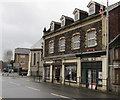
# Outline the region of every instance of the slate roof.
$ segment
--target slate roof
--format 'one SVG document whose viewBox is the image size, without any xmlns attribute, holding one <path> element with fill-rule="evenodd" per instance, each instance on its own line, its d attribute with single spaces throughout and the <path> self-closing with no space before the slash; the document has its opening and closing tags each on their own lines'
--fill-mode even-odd
<svg viewBox="0 0 120 100">
<path fill-rule="evenodd" d="M 113 9 L 118 7 L 119 5 L 120 7 L 120 1 L 116 3 L 109 6 L 109 11 L 113 10 Z"/>
<path fill-rule="evenodd" d="M 30 50 L 27 48 L 16 48 L 15 50 L 15 54 L 29 54 Z"/>
<path fill-rule="evenodd" d="M 36 42 L 36 43 L 32 45 L 30 49 L 42 49 L 43 38 L 41 38 L 41 39 Z"/>
</svg>

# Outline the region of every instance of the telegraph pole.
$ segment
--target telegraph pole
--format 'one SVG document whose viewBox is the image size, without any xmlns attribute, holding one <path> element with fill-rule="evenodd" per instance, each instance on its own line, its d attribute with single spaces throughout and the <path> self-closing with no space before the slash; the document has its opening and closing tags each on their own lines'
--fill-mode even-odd
<svg viewBox="0 0 120 100">
<path fill-rule="evenodd" d="M 106 60 L 107 74 L 107 93 L 109 91 L 110 83 L 110 74 L 109 61 L 109 6 L 108 8 L 109 4 L 108 0 L 107 1 L 107 5 L 106 18 L 106 31 L 107 39 L 106 46 L 107 44 L 106 52 L 107 60 Z"/>
</svg>

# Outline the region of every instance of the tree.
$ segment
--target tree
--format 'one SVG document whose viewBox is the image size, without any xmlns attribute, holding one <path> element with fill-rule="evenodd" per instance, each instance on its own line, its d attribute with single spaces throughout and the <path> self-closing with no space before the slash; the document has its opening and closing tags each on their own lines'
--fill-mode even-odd
<svg viewBox="0 0 120 100">
<path fill-rule="evenodd" d="M 13 58 L 13 54 L 12 50 L 6 50 L 4 53 L 3 57 L 5 58 L 3 58 L 5 62 L 9 62 L 10 64 L 10 62 Z"/>
</svg>

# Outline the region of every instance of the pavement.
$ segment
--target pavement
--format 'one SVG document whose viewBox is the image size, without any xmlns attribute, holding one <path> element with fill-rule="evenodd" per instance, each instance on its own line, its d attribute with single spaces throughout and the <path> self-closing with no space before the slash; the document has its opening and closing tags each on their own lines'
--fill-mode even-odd
<svg viewBox="0 0 120 100">
<path fill-rule="evenodd" d="M 2 98 L 54 98 L 52 99 L 58 98 L 62 99 L 77 100 L 79 98 L 114 98 L 118 99 L 119 97 L 115 95 L 111 94 L 108 94 L 95 91 L 89 90 L 90 89 L 79 87 L 81 88 L 72 87 L 67 85 L 55 84 L 43 82 L 34 82 L 33 78 L 29 77 L 23 77 L 16 74 L 11 74 L 8 76 L 6 75 L 2 76 L 2 81 L 1 79 L 2 87 L 2 96 L 0 96 Z"/>
</svg>

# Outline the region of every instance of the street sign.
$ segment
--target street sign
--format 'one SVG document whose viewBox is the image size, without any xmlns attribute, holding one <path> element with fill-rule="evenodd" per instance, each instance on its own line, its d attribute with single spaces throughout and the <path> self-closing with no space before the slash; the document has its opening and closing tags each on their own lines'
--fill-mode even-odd
<svg viewBox="0 0 120 100">
<path fill-rule="evenodd" d="M 14 63 L 13 66 L 20 66 L 20 64 L 18 63 Z"/>
<path fill-rule="evenodd" d="M 7 67 L 12 67 L 12 64 L 8 64 Z"/>
</svg>

